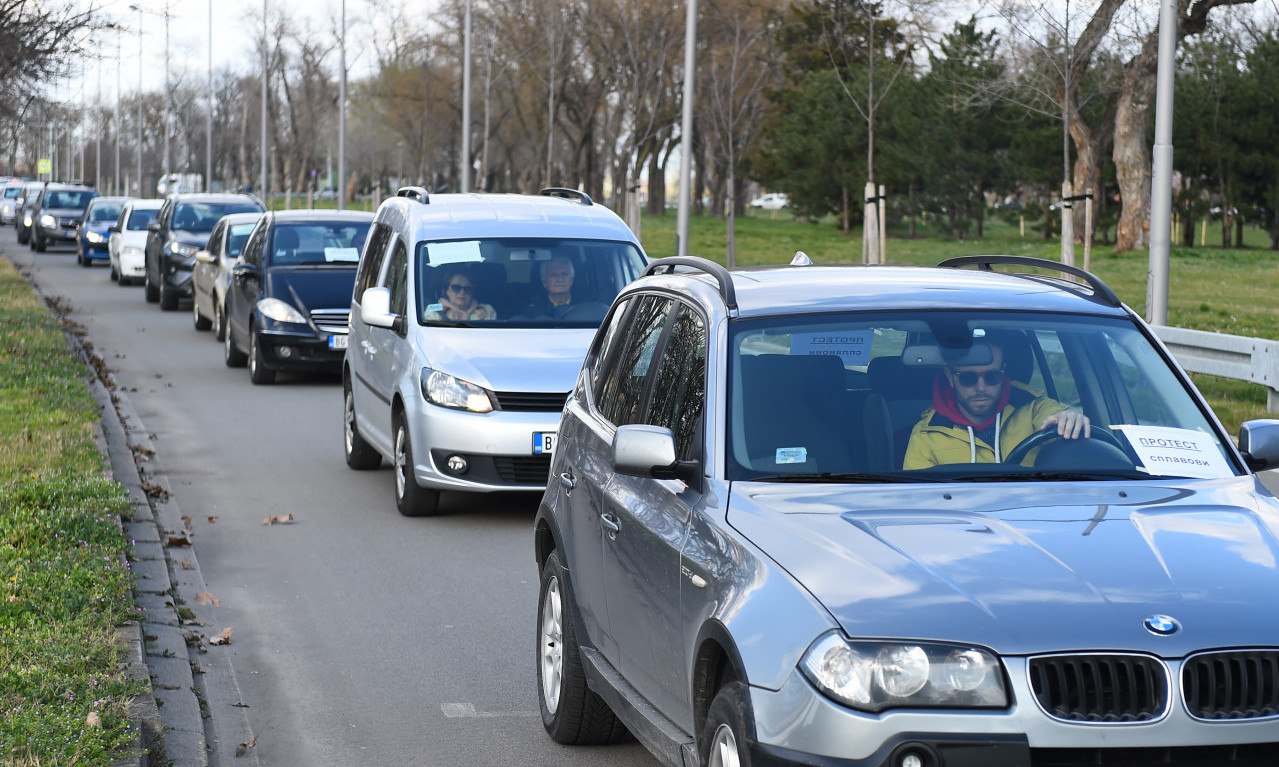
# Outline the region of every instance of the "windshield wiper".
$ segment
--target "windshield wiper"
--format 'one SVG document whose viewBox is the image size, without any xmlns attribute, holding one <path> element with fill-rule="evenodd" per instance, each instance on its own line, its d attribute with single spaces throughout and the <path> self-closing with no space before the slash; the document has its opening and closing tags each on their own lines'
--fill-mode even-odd
<svg viewBox="0 0 1279 767">
<path fill-rule="evenodd" d="M 1089 481 L 1123 479 L 1150 479 L 1150 475 L 1142 472 L 1117 470 L 1088 472 L 1074 471 L 1030 471 L 1017 473 L 987 474 L 952 477 L 951 481 L 973 482 L 1064 481 Z"/>
<path fill-rule="evenodd" d="M 825 472 L 823 473 L 806 473 L 771 475 L 759 477 L 753 477 L 748 481 L 769 482 L 821 483 L 836 483 L 859 484 L 931 482 L 936 482 L 936 479 L 906 475 L 894 474 L 859 472 L 833 473 Z"/>
</svg>

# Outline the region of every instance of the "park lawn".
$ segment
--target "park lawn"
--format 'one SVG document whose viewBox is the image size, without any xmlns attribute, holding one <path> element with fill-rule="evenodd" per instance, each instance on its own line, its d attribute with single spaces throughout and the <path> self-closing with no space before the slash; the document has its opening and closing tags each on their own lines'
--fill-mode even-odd
<svg viewBox="0 0 1279 767">
<path fill-rule="evenodd" d="M 0 259 L 0 766 L 112 765 L 131 741 L 125 711 L 130 698 L 142 692 L 142 682 L 126 680 L 121 670 L 127 647 L 117 640 L 116 627 L 135 616 L 131 576 L 124 558 L 128 544 L 118 522 L 129 508 L 123 487 L 108 478 L 94 435 L 100 413 L 85 381 L 91 373 L 71 355 L 63 327 L 7 260 Z"/>
<path fill-rule="evenodd" d="M 1173 247 L 1169 268 L 1168 325 L 1279 340 L 1279 253 L 1267 249 L 1267 233 L 1252 228 L 1245 233 L 1245 249 Z M 814 263 L 861 263 L 861 230 L 845 236 L 831 218 L 816 223 L 795 221 L 787 210 L 754 212 L 736 220 L 737 265 L 747 266 L 788 263 L 797 251 L 804 251 Z M 1016 226 L 997 219 L 987 222 L 983 238 L 958 241 L 921 227 L 922 234 L 912 239 L 893 229 L 886 244 L 887 261 L 893 264 L 934 265 L 955 255 L 1008 254 L 1060 260 L 1060 246 L 1056 240 L 1045 241 L 1028 226 L 1025 238 Z M 1192 377 L 1230 433 L 1236 435 L 1243 420 L 1275 416 L 1266 411 L 1266 388 L 1260 385 L 1197 374 Z M 1094 246 L 1089 269 L 1113 288 L 1124 302 L 1144 317 L 1149 254 L 1146 250 L 1116 254 L 1111 246 Z M 725 221 L 693 215 L 690 220 L 690 254 L 725 263 Z M 675 254 L 676 212 L 661 216 L 645 216 L 641 225 L 641 241 L 651 259 Z M 1083 266 L 1083 248 L 1076 247 L 1076 265 Z"/>
</svg>

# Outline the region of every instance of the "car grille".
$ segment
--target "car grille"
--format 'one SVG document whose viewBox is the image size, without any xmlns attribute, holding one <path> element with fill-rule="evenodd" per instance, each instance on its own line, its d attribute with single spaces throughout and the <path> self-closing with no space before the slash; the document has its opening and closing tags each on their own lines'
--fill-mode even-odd
<svg viewBox="0 0 1279 767">
<path fill-rule="evenodd" d="M 550 470 L 551 456 L 540 456 L 514 457 L 509 456 L 495 457 L 494 461 L 498 474 L 503 481 L 513 484 L 536 484 L 541 485 L 546 483 Z"/>
<path fill-rule="evenodd" d="M 1231 651 L 1194 656 L 1184 663 L 1182 672 L 1183 694 L 1187 710 L 1197 718 L 1213 720 L 1235 720 L 1268 717 L 1279 714 L 1279 651 Z"/>
<path fill-rule="evenodd" d="M 70 229 L 76 228 L 79 223 L 79 218 L 61 218 L 57 220 L 60 227 Z"/>
<path fill-rule="evenodd" d="M 1146 721 L 1158 718 L 1166 711 L 1168 685 L 1164 666 L 1155 658 L 1137 655 L 1100 654 L 1096 655 L 1065 655 L 1034 658 L 1030 660 L 1030 679 L 1033 692 L 1044 711 L 1052 717 L 1069 721 L 1113 723 Z"/>
<path fill-rule="evenodd" d="M 1258 743 L 1220 746 L 1124 748 L 1091 749 L 1085 748 L 1031 749 L 1031 767 L 1093 767 L 1109 765 L 1121 767 L 1272 767 L 1279 762 L 1279 743 Z"/>
<path fill-rule="evenodd" d="M 547 412 L 558 412 L 562 410 L 569 395 L 564 393 L 494 392 L 499 410 L 508 411 Z"/>
<path fill-rule="evenodd" d="M 310 312 L 312 322 L 323 332 L 344 334 L 349 332 L 350 309 L 317 309 Z"/>
</svg>

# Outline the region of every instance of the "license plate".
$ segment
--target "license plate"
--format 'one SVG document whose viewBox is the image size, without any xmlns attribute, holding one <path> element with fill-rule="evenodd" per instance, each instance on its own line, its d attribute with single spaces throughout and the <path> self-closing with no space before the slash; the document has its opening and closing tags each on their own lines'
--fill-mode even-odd
<svg viewBox="0 0 1279 767">
<path fill-rule="evenodd" d="M 556 433 L 552 432 L 535 432 L 533 435 L 533 454 L 549 454 L 553 453 Z"/>
<path fill-rule="evenodd" d="M 348 347 L 348 335 L 329 335 L 328 344 L 329 348 L 334 350 L 345 349 Z"/>
</svg>

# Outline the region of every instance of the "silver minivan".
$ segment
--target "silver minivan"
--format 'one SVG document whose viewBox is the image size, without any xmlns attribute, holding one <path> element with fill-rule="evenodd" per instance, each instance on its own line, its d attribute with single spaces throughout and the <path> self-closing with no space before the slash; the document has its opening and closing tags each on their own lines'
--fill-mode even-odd
<svg viewBox="0 0 1279 767">
<path fill-rule="evenodd" d="M 647 260 L 635 236 L 617 215 L 577 190 L 547 189 L 538 195 L 430 194 L 422 188 L 406 188 L 380 206 L 363 252 L 351 307 L 349 343 L 343 365 L 345 458 L 352 469 L 374 469 L 386 458 L 394 464 L 397 508 L 407 517 L 435 514 L 441 491 L 544 490 L 560 415 L 593 336 L 616 294 L 642 272 Z"/>
</svg>

